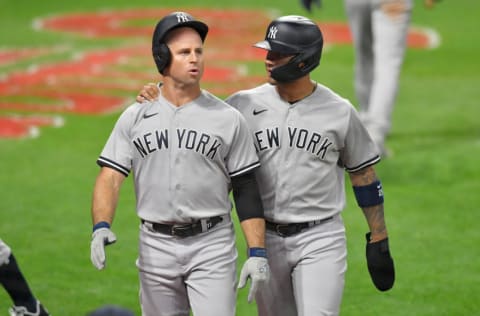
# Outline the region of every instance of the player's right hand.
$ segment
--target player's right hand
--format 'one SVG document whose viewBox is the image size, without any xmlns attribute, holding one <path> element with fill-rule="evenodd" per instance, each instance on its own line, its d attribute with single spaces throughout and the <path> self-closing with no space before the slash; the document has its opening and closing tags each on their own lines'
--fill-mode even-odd
<svg viewBox="0 0 480 316">
<path fill-rule="evenodd" d="M 91 259 L 92 263 L 96 268 L 100 270 L 104 268 L 106 259 L 105 252 L 105 246 L 114 243 L 116 240 L 116 235 L 108 228 L 104 227 L 95 230 L 92 234 L 91 249 Z"/>
<path fill-rule="evenodd" d="M 153 83 L 147 83 L 147 84 L 143 86 L 142 90 L 140 92 L 138 96 L 137 94 L 136 100 L 138 103 L 142 103 L 146 101 L 152 101 L 156 100 L 160 93 L 157 84 Z"/>
</svg>

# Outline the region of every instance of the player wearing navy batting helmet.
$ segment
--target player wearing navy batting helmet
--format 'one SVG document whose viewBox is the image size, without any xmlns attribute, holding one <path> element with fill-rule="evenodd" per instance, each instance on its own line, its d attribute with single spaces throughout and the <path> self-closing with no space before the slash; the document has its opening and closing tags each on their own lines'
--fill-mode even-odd
<svg viewBox="0 0 480 316">
<path fill-rule="evenodd" d="M 91 246 L 91 261 L 97 269 L 105 268 L 105 245 L 115 242 L 116 237 L 111 228 L 120 189 L 125 177 L 133 173 L 136 198 L 136 211 L 140 221 L 138 268 L 140 281 L 140 299 L 143 316 L 187 316 L 191 313 L 201 316 L 235 316 L 237 276 L 236 271 L 237 252 L 231 215 L 232 205 L 228 194 L 232 191 L 237 211 L 248 247 L 249 257 L 242 267 L 238 286 L 243 287 L 249 278 L 251 282 L 248 300 L 253 300 L 255 294 L 270 277 L 264 241 L 265 224 L 260 196 L 254 172 L 260 164 L 244 117 L 236 110 L 207 91 L 199 88 L 204 69 L 203 43 L 208 31 L 208 26 L 184 12 L 175 12 L 159 20 L 153 35 L 152 52 L 158 71 L 163 75 L 159 98 L 145 106 L 132 105 L 122 113 L 97 161 L 101 168 L 94 190 L 92 206 L 93 232 Z"/>
<path fill-rule="evenodd" d="M 376 286 L 385 291 L 393 285 L 394 275 L 393 264 L 388 247 L 388 239 L 383 210 L 383 191 L 373 166 L 380 161 L 379 153 L 353 106 L 346 100 L 327 87 L 312 80 L 310 74 L 319 64 L 323 46 L 323 37 L 320 29 L 314 21 L 302 16 L 284 16 L 270 22 L 264 40 L 254 45 L 266 50 L 265 66 L 268 74 L 268 83 L 252 89 L 236 93 L 225 100 L 244 115 L 253 134 L 261 163 L 257 175 L 267 222 L 266 244 L 269 254 L 271 273 L 268 291 L 260 291 L 257 296 L 258 311 L 260 316 L 339 315 L 344 285 L 347 255 L 344 224 L 340 215 L 345 206 L 344 169 L 348 173 L 359 205 L 365 214 L 369 228 L 367 250 L 368 265 L 371 270 Z"/>
</svg>

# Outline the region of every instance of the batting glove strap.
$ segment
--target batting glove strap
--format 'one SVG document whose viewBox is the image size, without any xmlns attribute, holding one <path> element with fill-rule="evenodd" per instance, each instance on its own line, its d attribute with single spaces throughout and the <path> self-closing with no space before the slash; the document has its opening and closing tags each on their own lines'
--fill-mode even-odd
<svg viewBox="0 0 480 316">
<path fill-rule="evenodd" d="M 94 231 L 92 235 L 91 248 L 91 260 L 93 265 L 99 270 L 104 268 L 106 259 L 105 254 L 105 245 L 113 244 L 116 240 L 116 235 L 108 228 L 103 227 L 98 229 Z"/>
<path fill-rule="evenodd" d="M 392 288 L 394 283 L 395 277 L 394 263 L 389 250 L 388 238 L 372 243 L 369 242 L 370 238 L 370 233 L 366 234 L 367 241 L 366 250 L 367 265 L 372 280 L 376 288 L 381 291 L 386 291 Z"/>
<path fill-rule="evenodd" d="M 102 221 L 97 223 L 93 226 L 93 230 L 91 231 L 95 232 L 98 229 L 102 228 L 106 228 L 110 229 L 110 225 L 109 223 L 105 221 Z"/>
<path fill-rule="evenodd" d="M 243 288 L 246 284 L 249 277 L 251 280 L 251 284 L 250 289 L 248 295 L 248 303 L 252 302 L 255 297 L 257 291 L 261 288 L 266 286 L 270 277 L 270 270 L 267 259 L 263 257 L 250 257 L 244 264 L 241 271 L 239 281 L 238 288 Z"/>
<path fill-rule="evenodd" d="M 260 257 L 267 258 L 267 253 L 265 248 L 255 247 L 253 247 L 248 249 L 248 257 Z"/>
</svg>

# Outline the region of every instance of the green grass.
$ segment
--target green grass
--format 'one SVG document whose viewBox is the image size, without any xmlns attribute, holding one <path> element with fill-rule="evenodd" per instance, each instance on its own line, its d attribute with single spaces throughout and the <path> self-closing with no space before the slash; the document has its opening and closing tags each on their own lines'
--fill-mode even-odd
<svg viewBox="0 0 480 316">
<path fill-rule="evenodd" d="M 395 288 L 382 294 L 374 289 L 367 272 L 364 253 L 364 235 L 367 225 L 348 188 L 348 205 L 344 213 L 348 240 L 348 269 L 341 315 L 478 315 L 480 284 L 478 245 L 480 241 L 478 214 L 480 179 L 480 110 L 478 104 L 480 38 L 477 19 L 480 3 L 471 0 L 441 1 L 434 10 L 425 10 L 417 0 L 412 24 L 435 28 L 442 36 L 442 46 L 434 51 L 409 49 L 402 73 L 400 92 L 394 114 L 394 126 L 388 143 L 395 155 L 379 164 L 377 170 L 383 182 L 386 195 L 386 215 L 397 276 Z M 115 303 L 132 309 L 139 315 L 137 271 L 135 267 L 137 248 L 138 220 L 135 214 L 132 182 L 129 178 L 123 188 L 113 229 L 117 233 L 118 243 L 108 248 L 108 268 L 100 273 L 94 269 L 89 260 L 91 192 L 98 169 L 95 161 L 118 115 L 114 114 L 101 116 L 83 116 L 65 115 L 66 125 L 61 128 L 42 128 L 41 138 L 24 140 L 0 140 L 0 235 L 12 248 L 33 290 L 54 315 L 84 315 L 87 311 L 106 303 Z M 133 7 L 132 1 L 121 0 L 102 2 L 87 0 L 77 3 L 65 1 L 0 1 L 0 46 L 5 47 L 33 47 L 66 43 L 75 49 L 83 49 L 118 43 L 114 40 L 92 41 L 75 35 L 32 31 L 31 25 L 33 18 L 68 12 L 89 11 L 106 8 L 123 9 Z M 352 46 L 335 46 L 324 54 L 321 65 L 314 73 L 315 78 L 355 102 L 352 84 Z M 342 1 L 324 1 L 324 8 L 308 16 L 319 20 L 345 21 Z M 241 2 L 204 0 L 201 6 L 257 8 L 265 11 L 274 8 L 272 4 L 250 0 Z M 297 1 L 275 1 L 279 14 L 304 14 Z M 246 290 L 242 290 L 238 302 L 238 315 L 256 315 L 255 306 L 246 304 Z M 0 314 L 5 314 L 10 302 L 5 292 L 0 289 Z M 29 65 L 21 64 L 0 68 L 2 74 L 16 69 L 23 70 Z M 243 237 L 239 234 L 240 264 L 245 259 Z M 135 1 L 135 7 L 154 6 L 149 0 Z M 198 2 L 182 1 L 182 9 L 188 10 L 188 2 L 198 8 Z M 176 1 L 161 1 L 174 9 Z M 263 66 L 260 60 L 257 66 L 260 72 Z"/>
</svg>

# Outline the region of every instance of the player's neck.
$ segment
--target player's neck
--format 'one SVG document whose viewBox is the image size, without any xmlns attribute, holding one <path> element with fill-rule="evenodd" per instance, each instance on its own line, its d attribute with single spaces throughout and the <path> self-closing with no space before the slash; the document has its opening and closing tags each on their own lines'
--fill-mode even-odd
<svg viewBox="0 0 480 316">
<path fill-rule="evenodd" d="M 292 82 L 284 83 L 277 83 L 276 87 L 277 91 L 282 99 L 290 103 L 294 103 L 299 101 L 307 97 L 312 94 L 315 90 L 317 84 L 310 80 L 309 76 L 306 76 Z"/>
<path fill-rule="evenodd" d="M 172 83 L 163 84 L 160 89 L 163 97 L 169 102 L 173 105 L 178 107 L 190 102 L 199 97 L 201 93 L 200 85 L 179 85 Z"/>
</svg>

